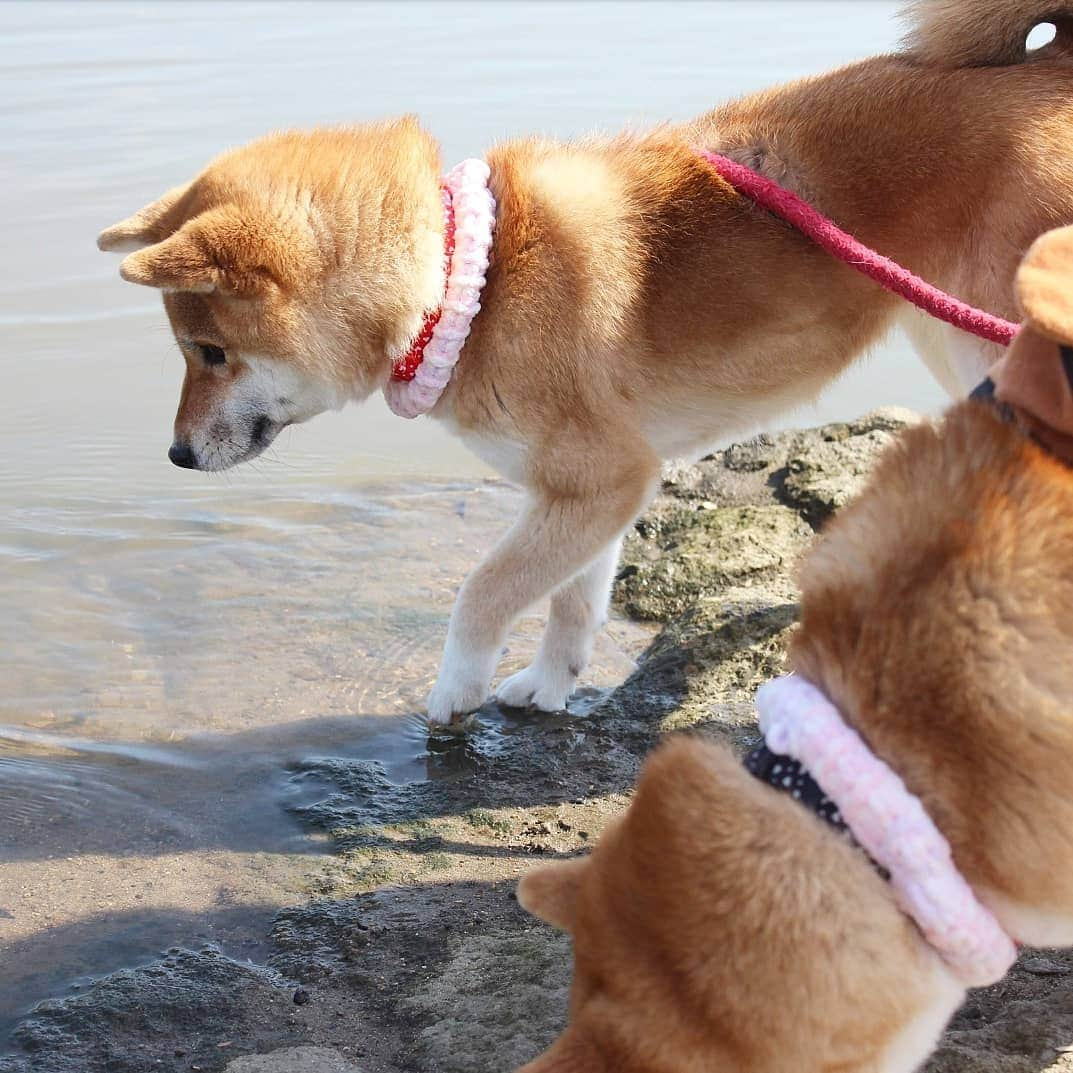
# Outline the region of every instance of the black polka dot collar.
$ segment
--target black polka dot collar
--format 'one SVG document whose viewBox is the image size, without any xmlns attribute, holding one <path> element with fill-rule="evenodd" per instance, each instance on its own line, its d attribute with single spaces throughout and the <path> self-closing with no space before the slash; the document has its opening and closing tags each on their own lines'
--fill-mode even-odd
<svg viewBox="0 0 1073 1073">
<path fill-rule="evenodd" d="M 753 775 L 779 791 L 787 793 L 794 799 L 810 809 L 837 830 L 848 834 L 848 828 L 837 805 L 826 795 L 801 762 L 791 757 L 775 754 L 764 743 L 747 755 L 744 760 L 745 767 Z"/>
</svg>

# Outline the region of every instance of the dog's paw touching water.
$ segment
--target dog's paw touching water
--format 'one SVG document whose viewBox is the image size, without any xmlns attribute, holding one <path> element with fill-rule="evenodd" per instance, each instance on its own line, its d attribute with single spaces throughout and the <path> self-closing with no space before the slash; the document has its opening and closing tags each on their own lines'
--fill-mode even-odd
<svg viewBox="0 0 1073 1073">
<path fill-rule="evenodd" d="M 432 689 L 426 703 L 428 721 L 431 726 L 439 728 L 464 728 L 470 715 L 480 708 L 489 695 L 488 686 L 482 682 L 467 681 L 455 682 L 450 680 L 444 681 L 440 679 Z"/>
</svg>

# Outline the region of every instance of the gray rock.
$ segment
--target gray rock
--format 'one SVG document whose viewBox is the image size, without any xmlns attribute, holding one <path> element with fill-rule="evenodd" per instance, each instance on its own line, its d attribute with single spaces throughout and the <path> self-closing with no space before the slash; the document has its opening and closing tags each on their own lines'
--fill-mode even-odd
<svg viewBox="0 0 1073 1073">
<path fill-rule="evenodd" d="M 1005 979 L 990 988 L 971 992 L 966 1003 L 953 1020 L 936 1053 L 925 1068 L 926 1073 L 1069 1073 L 1073 1068 L 1073 951 L 1054 951 L 1044 957 L 1029 951 Z M 1039 973 L 1041 961 L 1050 971 Z M 1064 968 L 1064 973 L 1053 971 Z"/>
<path fill-rule="evenodd" d="M 616 595 L 616 604 L 632 617 L 665 623 L 687 609 L 694 600 L 715 596 L 732 588 L 755 587 L 781 599 L 792 592 L 792 567 L 817 528 L 860 489 L 881 451 L 915 418 L 904 410 L 879 410 L 855 422 L 765 436 L 725 449 L 694 465 L 675 463 L 665 468 L 661 495 L 626 539 Z"/>
<path fill-rule="evenodd" d="M 423 1016 L 427 1023 L 418 1033 L 413 1056 L 441 1073 L 468 1073 L 480 1069 L 513 1070 L 534 1058 L 552 1042 L 564 1023 L 571 975 L 570 939 L 540 925 L 519 930 L 497 930 L 465 939 L 439 975 L 405 1003 L 407 1008 Z"/>
<path fill-rule="evenodd" d="M 789 460 L 782 488 L 784 500 L 796 508 L 813 527 L 818 528 L 839 508 L 845 505 L 863 488 L 872 467 L 881 453 L 895 437 L 895 432 L 880 427 L 858 434 L 851 434 L 842 439 L 823 440 L 806 444 Z"/>
<path fill-rule="evenodd" d="M 330 793 L 312 804 L 293 806 L 292 811 L 313 824 L 337 835 L 359 841 L 367 829 L 383 825 L 407 822 L 433 813 L 444 801 L 439 787 L 431 783 L 394 784 L 387 778 L 383 765 L 375 761 L 330 757 L 319 757 L 306 760 L 295 766 L 292 781 L 298 785 L 314 781 L 334 786 L 338 792 Z"/>
<path fill-rule="evenodd" d="M 140 968 L 123 970 L 110 974 L 79 995 L 43 1002 L 15 1029 L 14 1040 L 26 1052 L 28 1073 L 96 1073 L 146 1073 L 148 1069 L 186 1073 L 196 1064 L 205 1070 L 219 1069 L 228 1053 L 218 1046 L 255 1026 L 263 1039 L 284 1043 L 292 1034 L 287 1025 L 292 990 L 280 976 L 266 968 L 238 963 L 210 947 L 197 952 L 179 950 Z"/>
<path fill-rule="evenodd" d="M 299 1047 L 285 1049 L 266 1054 L 247 1056 L 236 1059 L 227 1065 L 225 1073 L 360 1073 L 358 1067 L 345 1060 L 338 1052 L 319 1047 Z"/>
<path fill-rule="evenodd" d="M 785 592 L 791 567 L 812 537 L 812 529 L 794 513 L 776 505 L 727 507 L 687 506 L 664 511 L 642 522 L 625 546 L 617 596 L 619 604 L 631 617 L 667 622 L 700 599 L 716 596 L 729 588 L 770 586 Z"/>
</svg>

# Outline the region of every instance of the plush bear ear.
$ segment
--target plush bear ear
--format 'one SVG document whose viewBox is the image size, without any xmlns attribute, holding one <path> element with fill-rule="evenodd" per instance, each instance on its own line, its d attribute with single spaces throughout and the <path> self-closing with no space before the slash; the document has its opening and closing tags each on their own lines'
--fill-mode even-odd
<svg viewBox="0 0 1073 1073">
<path fill-rule="evenodd" d="M 1018 295 L 1026 316 L 1025 324 L 1007 353 L 991 373 L 997 399 L 1015 407 L 1021 419 L 1050 452 L 1073 464 L 1073 226 L 1046 233 L 1032 246 L 1017 276 Z"/>
<path fill-rule="evenodd" d="M 589 865 L 587 857 L 557 862 L 540 866 L 527 873 L 520 881 L 517 892 L 519 902 L 527 911 L 562 931 L 570 932 L 575 922 L 577 901 L 582 878 Z"/>
<path fill-rule="evenodd" d="M 1046 233 L 1032 246 L 1022 265 L 1017 278 L 1018 295 L 1027 318 L 1042 333 L 1067 346 L 1073 346 L 1073 225 Z"/>
<path fill-rule="evenodd" d="M 182 218 L 182 201 L 191 187 L 191 183 L 171 189 L 156 201 L 146 206 L 138 212 L 101 232 L 97 240 L 98 248 L 103 251 L 129 253 L 161 241 L 169 236 L 178 228 Z"/>
</svg>

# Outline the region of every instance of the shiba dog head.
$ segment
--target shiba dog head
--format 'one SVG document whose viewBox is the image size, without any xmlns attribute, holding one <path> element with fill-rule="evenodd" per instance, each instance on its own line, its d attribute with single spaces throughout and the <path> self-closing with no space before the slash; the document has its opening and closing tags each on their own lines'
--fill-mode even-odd
<svg viewBox="0 0 1073 1073">
<path fill-rule="evenodd" d="M 188 185 L 176 188 L 98 236 L 100 249 L 127 253 L 119 269 L 125 280 L 159 289 L 186 368 L 169 457 L 180 467 L 223 470 L 258 455 L 284 427 L 367 395 L 386 379 L 393 356 L 403 352 L 422 321 L 423 311 L 436 305 L 442 292 L 443 218 L 438 185 L 439 162 L 434 144 L 410 118 L 392 124 L 275 134 L 219 157 Z"/>
</svg>

